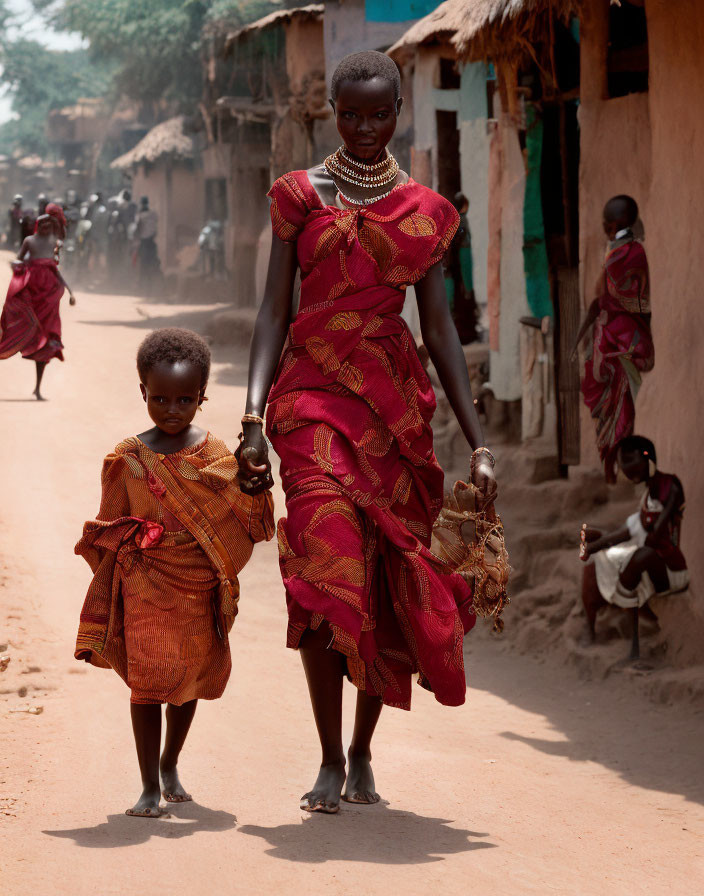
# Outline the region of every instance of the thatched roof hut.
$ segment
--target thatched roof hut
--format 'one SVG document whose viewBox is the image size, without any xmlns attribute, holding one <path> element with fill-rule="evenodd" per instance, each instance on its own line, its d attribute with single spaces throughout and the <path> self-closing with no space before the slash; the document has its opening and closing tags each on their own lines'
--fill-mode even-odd
<svg viewBox="0 0 704 896">
<path fill-rule="evenodd" d="M 301 22 L 313 20 L 322 20 L 324 13 L 324 3 L 318 3 L 295 8 L 284 9 L 273 12 L 266 16 L 227 35 L 225 43 L 225 54 L 229 53 L 240 40 L 262 32 L 274 26 L 287 24 L 295 19 Z"/>
<path fill-rule="evenodd" d="M 116 169 L 125 170 L 135 167 L 142 163 L 152 163 L 165 156 L 180 160 L 191 159 L 195 156 L 195 148 L 193 136 L 184 131 L 185 116 L 180 115 L 159 124 L 152 128 L 134 148 L 116 159 L 111 163 L 111 167 Z"/>
<path fill-rule="evenodd" d="M 521 56 L 535 58 L 534 43 L 536 35 L 545 34 L 546 19 L 555 16 L 565 20 L 578 9 L 580 0 L 447 0 L 414 25 L 387 52 L 399 62 L 421 46 L 446 45 L 460 60 L 467 61 L 488 58 L 494 59 Z"/>
</svg>

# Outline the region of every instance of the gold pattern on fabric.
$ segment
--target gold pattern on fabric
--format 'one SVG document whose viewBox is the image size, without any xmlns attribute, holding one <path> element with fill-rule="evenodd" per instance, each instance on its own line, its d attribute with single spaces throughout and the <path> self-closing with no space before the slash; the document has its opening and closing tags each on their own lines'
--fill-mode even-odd
<svg viewBox="0 0 704 896">
<path fill-rule="evenodd" d="M 332 343 L 318 336 L 312 336 L 306 339 L 305 346 L 306 350 L 313 360 L 315 364 L 322 368 L 322 373 L 326 375 L 340 368 L 340 362 L 336 354 Z"/>
<path fill-rule="evenodd" d="M 362 391 L 364 376 L 362 371 L 358 368 L 346 361 L 345 361 L 339 371 L 337 380 L 352 392 L 359 393 Z"/>
<path fill-rule="evenodd" d="M 316 428 L 314 438 L 314 454 L 313 458 L 320 467 L 326 472 L 332 474 L 334 469 L 331 452 L 332 442 L 334 435 L 334 431 L 325 424 L 321 424 Z"/>
<path fill-rule="evenodd" d="M 367 254 L 374 260 L 382 274 L 392 265 L 400 250 L 390 235 L 381 227 L 365 219 L 359 229 L 358 235 L 359 243 Z"/>
<path fill-rule="evenodd" d="M 409 470 L 403 468 L 395 484 L 392 492 L 391 501 L 393 503 L 407 504 L 410 497 L 412 481 Z"/>
<path fill-rule="evenodd" d="M 286 220 L 280 211 L 276 199 L 272 197 L 270 210 L 273 230 L 278 237 L 284 241 L 291 241 L 298 235 L 298 228 Z"/>
<path fill-rule="evenodd" d="M 324 329 L 333 331 L 340 330 L 350 331 L 361 326 L 363 321 L 360 315 L 354 311 L 344 311 L 336 313 L 332 316 L 326 325 Z"/>
<path fill-rule="evenodd" d="M 356 285 L 354 281 L 349 275 L 347 267 L 346 255 L 344 250 L 340 250 L 339 256 L 340 270 L 343 279 L 334 284 L 331 288 L 328 294 L 328 301 L 333 302 L 346 293 L 355 289 Z"/>
<path fill-rule="evenodd" d="M 355 224 L 354 216 L 335 217 L 334 223 L 323 231 L 317 241 L 313 257 L 316 263 L 328 256 L 342 237 L 347 235 L 351 231 Z"/>
<path fill-rule="evenodd" d="M 408 236 L 417 237 L 425 237 L 434 235 L 437 231 L 437 226 L 433 218 L 427 215 L 420 213 L 413 213 L 401 221 L 398 226 L 401 231 Z"/>
</svg>

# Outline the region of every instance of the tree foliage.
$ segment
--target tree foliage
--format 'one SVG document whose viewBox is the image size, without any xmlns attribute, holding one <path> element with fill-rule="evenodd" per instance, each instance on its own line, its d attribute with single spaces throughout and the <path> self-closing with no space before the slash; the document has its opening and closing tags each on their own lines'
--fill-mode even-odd
<svg viewBox="0 0 704 896">
<path fill-rule="evenodd" d="M 157 118 L 178 112 L 191 112 L 201 97 L 203 64 L 201 51 L 204 28 L 218 21 L 228 28 L 239 27 L 284 6 L 296 5 L 288 0 L 32 0 L 33 8 L 56 30 L 77 33 L 84 39 L 87 48 L 75 51 L 51 51 L 36 41 L 20 37 L 11 38 L 13 20 L 4 0 L 0 0 L 0 79 L 12 95 L 13 111 L 20 117 L 0 126 L 0 153 L 16 150 L 42 153 L 47 149 L 44 134 L 47 113 L 53 108 L 73 103 L 80 97 L 108 96 L 115 100 L 122 97 L 135 101 Z"/>
<path fill-rule="evenodd" d="M 0 152 L 11 153 L 18 150 L 24 153 L 43 153 L 46 149 L 45 127 L 48 111 L 72 103 L 81 97 L 99 95 L 106 90 L 110 82 L 111 72 L 108 65 L 96 61 L 88 51 L 81 49 L 74 51 L 51 51 L 37 41 L 19 37 L 13 40 L 8 37 L 12 19 L 4 4 L 0 4 L 0 63 L 2 67 L 2 80 L 12 99 L 12 109 L 17 117 L 0 126 Z"/>
<path fill-rule="evenodd" d="M 201 43 L 204 26 L 216 19 L 224 19 L 235 28 L 287 4 L 267 0 L 130 0 L 33 0 L 35 8 L 45 14 L 56 29 L 79 33 L 87 42 L 93 56 L 114 61 L 116 67 L 113 88 L 117 93 L 157 109 L 161 105 L 178 106 L 180 111 L 188 111 L 202 96 L 202 72 Z"/>
</svg>

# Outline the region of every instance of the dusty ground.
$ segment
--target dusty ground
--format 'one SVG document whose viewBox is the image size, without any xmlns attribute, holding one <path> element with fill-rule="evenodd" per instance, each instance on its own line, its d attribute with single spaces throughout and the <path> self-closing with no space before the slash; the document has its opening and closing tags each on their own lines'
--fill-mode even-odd
<svg viewBox="0 0 704 896">
<path fill-rule="evenodd" d="M 696 894 L 703 889 L 704 781 L 701 760 L 704 717 L 693 705 L 658 706 L 641 696 L 626 677 L 584 684 L 568 669 L 505 650 L 498 651 L 487 632 L 468 638 L 469 697 L 463 709 L 445 710 L 419 688 L 412 714 L 389 710 L 381 720 L 374 766 L 383 804 L 367 808 L 345 806 L 337 817 L 303 817 L 297 799 L 315 778 L 316 740 L 298 657 L 284 648 L 285 615 L 274 545 L 259 546 L 242 579 L 241 612 L 232 635 L 234 672 L 224 699 L 200 707 L 182 763 L 182 778 L 197 800 L 162 820 L 129 819 L 122 812 L 138 796 L 138 777 L 130 730 L 127 691 L 116 675 L 73 662 L 73 638 L 90 571 L 71 551 L 84 521 L 98 510 L 100 459 L 118 440 L 147 426 L 133 367 L 135 348 L 149 326 L 169 322 L 201 327 L 213 308 L 147 304 L 133 298 L 79 293 L 79 305 L 64 312 L 67 363 L 51 363 L 45 379 L 46 404 L 30 401 L 33 367 L 17 357 L 0 364 L 2 500 L 0 504 L 0 646 L 6 643 L 12 662 L 0 677 L 0 891 L 11 896 L 62 894 L 86 896 L 169 890 L 197 895 L 215 892 L 427 893 L 432 886 L 451 894 Z M 237 365 L 217 363 L 202 423 L 232 442 L 244 401 L 242 357 Z M 43 706 L 39 716 L 11 710 Z M 352 700 L 348 699 L 346 723 L 349 734 Z"/>
</svg>

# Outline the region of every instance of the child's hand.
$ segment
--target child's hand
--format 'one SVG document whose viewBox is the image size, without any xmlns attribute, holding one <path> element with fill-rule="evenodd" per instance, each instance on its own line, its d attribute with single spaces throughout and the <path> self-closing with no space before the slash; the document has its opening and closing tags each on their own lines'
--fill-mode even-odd
<svg viewBox="0 0 704 896">
<path fill-rule="evenodd" d="M 70 306 L 75 306 L 76 304 L 76 300 L 75 296 L 71 293 L 69 296 L 69 302 Z"/>
</svg>

